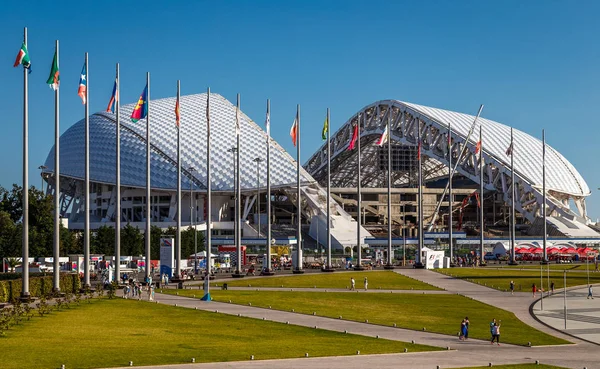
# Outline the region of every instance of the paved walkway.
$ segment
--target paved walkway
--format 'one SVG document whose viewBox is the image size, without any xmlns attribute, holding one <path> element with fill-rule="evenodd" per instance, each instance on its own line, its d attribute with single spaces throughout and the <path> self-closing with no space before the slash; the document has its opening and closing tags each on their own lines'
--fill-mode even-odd
<svg viewBox="0 0 600 369">
<path fill-rule="evenodd" d="M 399 273 L 445 289 L 450 293 L 458 293 L 514 312 L 518 318 L 538 329 L 576 343 L 572 345 L 534 347 L 530 348 L 512 345 L 492 346 L 487 341 L 471 340 L 463 343 L 452 336 L 361 323 L 232 304 L 202 301 L 178 296 L 155 294 L 159 303 L 243 316 L 311 327 L 317 326 L 322 329 L 337 331 L 344 331 L 373 337 L 378 335 L 382 338 L 409 342 L 413 340 L 418 343 L 441 347 L 450 347 L 450 351 L 399 354 L 290 359 L 218 363 L 169 365 L 164 368 L 185 369 L 208 368 L 328 368 L 339 369 L 372 367 L 409 369 L 428 368 L 454 368 L 468 366 L 487 366 L 489 362 L 498 365 L 503 364 L 532 363 L 539 359 L 541 363 L 571 368 L 600 368 L 600 353 L 597 345 L 565 335 L 539 322 L 529 314 L 529 307 L 533 301 L 529 293 L 516 293 L 513 297 L 508 293 L 495 290 L 426 270 L 400 269 Z M 549 300 L 544 299 L 545 308 L 549 314 L 555 310 Z M 149 366 L 148 368 L 160 368 L 157 366 Z M 547 319 L 557 319 L 550 316 Z"/>
</svg>

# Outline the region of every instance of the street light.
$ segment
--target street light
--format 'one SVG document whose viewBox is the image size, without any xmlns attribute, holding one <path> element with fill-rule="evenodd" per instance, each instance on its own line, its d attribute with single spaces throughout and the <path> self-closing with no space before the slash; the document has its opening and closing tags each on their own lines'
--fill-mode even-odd
<svg viewBox="0 0 600 369">
<path fill-rule="evenodd" d="M 253 160 L 257 163 L 257 203 L 258 223 L 258 238 L 260 238 L 261 229 L 260 210 L 260 163 L 264 160 L 258 157 Z M 269 245 L 266 246 L 269 247 Z"/>
<path fill-rule="evenodd" d="M 43 165 L 41 165 L 37 168 L 40 169 L 42 173 L 41 174 L 41 189 L 42 193 L 44 192 L 43 189 L 44 185 L 43 187 L 43 171 L 47 169 L 47 166 Z"/>
<path fill-rule="evenodd" d="M 190 225 L 194 225 L 194 252 L 195 250 L 194 259 L 194 266 L 195 274 L 198 274 L 198 270 L 197 249 L 197 235 L 195 222 L 193 219 L 193 208 L 192 195 L 193 177 L 193 173 L 196 169 L 193 167 L 188 168 L 188 169 L 190 173 Z"/>
</svg>

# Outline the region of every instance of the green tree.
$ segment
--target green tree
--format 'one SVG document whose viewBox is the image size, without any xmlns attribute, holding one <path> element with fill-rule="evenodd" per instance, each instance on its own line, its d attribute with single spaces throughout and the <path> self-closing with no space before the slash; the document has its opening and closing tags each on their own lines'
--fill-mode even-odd
<svg viewBox="0 0 600 369">
<path fill-rule="evenodd" d="M 194 228 L 190 226 L 186 229 L 182 231 L 182 258 L 187 258 L 195 252 L 194 239 Z M 204 232 L 200 231 L 197 231 L 197 248 L 198 252 L 205 250 L 204 241 Z"/>
<path fill-rule="evenodd" d="M 0 257 L 14 257 L 19 256 L 21 242 L 17 242 L 21 235 L 17 232 L 18 228 L 8 212 L 0 210 Z"/>
<path fill-rule="evenodd" d="M 121 230 L 121 256 L 128 256 L 143 255 L 143 237 L 140 231 L 137 227 L 132 227 L 129 223 Z"/>
<path fill-rule="evenodd" d="M 150 259 L 152 260 L 156 260 L 160 259 L 160 238 L 162 237 L 163 233 L 162 229 L 160 227 L 156 226 L 151 226 L 151 246 L 150 244 L 151 251 L 150 255 L 151 255 Z"/>
<path fill-rule="evenodd" d="M 66 256 L 70 254 L 76 253 L 75 250 L 77 243 L 76 237 L 77 233 L 66 228 L 60 223 L 60 250 L 59 254 L 62 256 Z"/>
<path fill-rule="evenodd" d="M 95 246 L 95 252 L 100 254 L 109 255 L 114 255 L 115 245 L 115 229 L 111 226 L 101 226 L 96 230 L 95 235 L 93 239 Z"/>
</svg>

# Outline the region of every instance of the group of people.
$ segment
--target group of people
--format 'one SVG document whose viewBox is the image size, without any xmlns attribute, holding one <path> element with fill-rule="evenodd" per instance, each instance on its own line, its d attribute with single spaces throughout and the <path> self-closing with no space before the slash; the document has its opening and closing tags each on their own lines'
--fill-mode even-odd
<svg viewBox="0 0 600 369">
<path fill-rule="evenodd" d="M 491 345 L 495 342 L 499 345 L 501 320 L 497 322 L 495 318 L 490 322 Z M 470 322 L 468 317 L 466 317 L 461 321 L 459 336 L 459 340 L 464 341 L 468 340 L 469 334 L 469 328 Z"/>
<path fill-rule="evenodd" d="M 355 290 L 355 281 L 353 277 L 351 277 L 350 279 L 351 287 L 350 285 L 350 290 Z M 364 290 L 367 291 L 368 289 L 368 281 L 367 277 L 364 277 Z"/>
</svg>

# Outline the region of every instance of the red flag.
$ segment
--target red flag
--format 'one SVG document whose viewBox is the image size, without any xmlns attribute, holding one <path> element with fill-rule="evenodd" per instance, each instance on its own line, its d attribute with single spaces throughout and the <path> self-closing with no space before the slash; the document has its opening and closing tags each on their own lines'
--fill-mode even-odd
<svg viewBox="0 0 600 369">
<path fill-rule="evenodd" d="M 353 150 L 355 147 L 358 137 L 359 133 L 358 125 L 357 123 L 354 127 L 353 131 L 353 135 L 350 141 L 348 148 L 348 150 Z"/>
<path fill-rule="evenodd" d="M 290 135 L 292 139 L 294 147 L 295 146 L 297 145 L 297 118 L 295 118 L 292 126 L 290 130 Z"/>
<path fill-rule="evenodd" d="M 481 148 L 481 141 L 478 141 L 476 145 L 474 153 L 477 154 L 480 152 Z"/>
<path fill-rule="evenodd" d="M 180 127 L 180 108 L 179 99 L 177 99 L 175 106 L 175 111 L 176 123 L 177 127 Z"/>
</svg>

